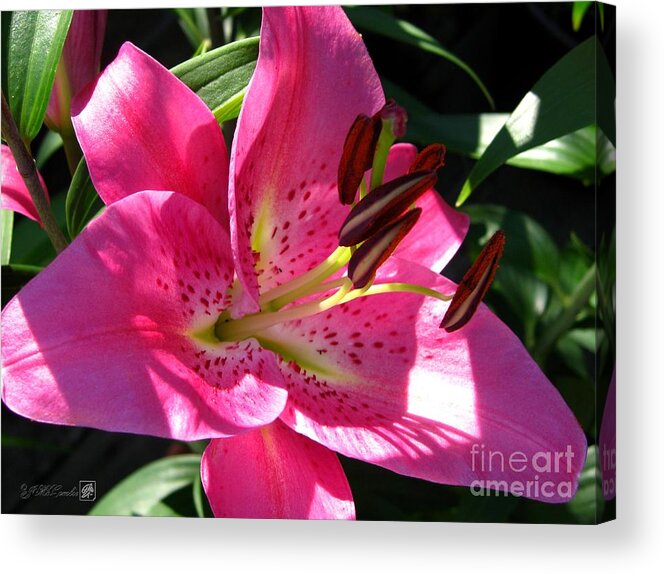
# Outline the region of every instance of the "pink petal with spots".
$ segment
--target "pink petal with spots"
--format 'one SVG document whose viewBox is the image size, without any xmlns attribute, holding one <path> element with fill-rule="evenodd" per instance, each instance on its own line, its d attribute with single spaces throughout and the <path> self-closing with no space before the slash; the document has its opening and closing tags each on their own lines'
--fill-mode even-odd
<svg viewBox="0 0 665 574">
<path fill-rule="evenodd" d="M 336 186 L 338 165 L 346 135 L 356 116 L 361 113 L 372 114 L 383 106 L 384 98 L 380 82 L 360 36 L 353 28 L 341 7 L 311 7 L 264 8 L 259 60 L 240 116 L 232 151 L 229 207 L 231 216 L 231 236 L 239 279 L 256 303 L 259 282 L 263 291 L 282 283 L 320 263 L 337 247 L 337 232 L 349 210 L 339 203 Z M 252 250 L 260 252 L 258 284 Z"/>
<path fill-rule="evenodd" d="M 603 494 L 605 500 L 611 500 L 616 497 L 616 369 L 612 376 L 603 412 L 599 436 L 599 455 L 600 459 Z"/>
<path fill-rule="evenodd" d="M 335 453 L 290 429 L 278 420 L 259 429 L 230 438 L 212 440 L 203 455 L 201 470 L 204 488 L 216 517 L 245 518 L 315 519 L 355 519 L 355 512 L 351 491 L 343 470 Z"/>
<path fill-rule="evenodd" d="M 555 388 L 548 381 L 514 334 L 483 305 L 465 328 L 451 334 L 437 328 L 448 304 L 418 295 L 390 293 L 358 299 L 320 315 L 273 328 L 260 336 L 263 344 L 280 352 L 286 359 L 281 364 L 290 398 L 281 419 L 291 428 L 344 455 L 367 461 L 406 475 L 446 484 L 474 486 L 475 481 L 517 481 L 525 487 L 529 480 L 551 481 L 558 487 L 551 492 L 523 491 L 524 496 L 557 503 L 572 498 L 586 454 L 586 441 L 579 424 Z M 426 269 L 394 258 L 380 272 L 376 282 L 408 281 L 448 292 L 453 291 L 456 285 Z M 559 472 L 540 468 L 540 458 L 519 471 L 510 468 L 508 461 L 513 453 L 520 453 L 530 461 L 540 452 L 560 459 Z M 490 465 L 479 458 L 479 452 L 498 452 Z M 517 454 L 512 466 L 520 468 Z"/>
<path fill-rule="evenodd" d="M 228 155 L 221 130 L 214 117 L 202 100 L 162 65 L 130 43 L 124 43 L 116 58 L 93 83 L 87 85 L 72 102 L 72 121 L 87 162 L 92 181 L 105 203 L 110 204 L 130 194 L 145 190 L 158 190 L 179 192 L 206 206 L 219 222 L 226 226 L 228 218 L 227 199 Z"/>
<path fill-rule="evenodd" d="M 141 192 L 113 204 L 7 305 L 2 314 L 3 401 L 15 412 L 38 421 L 191 440 L 231 435 L 272 421 L 284 407 L 286 396 L 274 356 L 251 340 L 231 345 L 215 344 L 193 336 L 211 327 L 220 312 L 229 306 L 228 288 L 234 275 L 227 233 L 206 209 L 182 195 L 165 192 Z"/>
<path fill-rule="evenodd" d="M 415 227 L 400 244 L 394 255 L 439 272 L 446 266 L 458 250 L 465 237 L 469 227 L 469 216 L 450 207 L 441 197 L 435 189 L 426 192 L 415 204 L 423 209 L 423 213 Z M 417 154 L 417 148 L 411 144 L 401 143 L 391 147 L 383 181 L 389 181 L 407 173 Z M 445 167 L 438 172 L 440 179 L 445 179 Z"/>
<path fill-rule="evenodd" d="M 9 147 L 3 144 L 1 147 L 2 169 L 1 200 L 1 208 L 17 212 L 42 224 L 31 197 L 30 193 L 17 169 L 16 163 Z M 39 176 L 40 180 L 44 189 L 47 193 L 46 186 L 40 174 Z"/>
</svg>

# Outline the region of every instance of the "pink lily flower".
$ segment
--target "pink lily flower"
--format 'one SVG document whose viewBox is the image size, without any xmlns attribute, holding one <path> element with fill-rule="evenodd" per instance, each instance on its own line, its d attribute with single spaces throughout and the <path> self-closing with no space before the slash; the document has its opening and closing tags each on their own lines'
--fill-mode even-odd
<svg viewBox="0 0 665 574">
<path fill-rule="evenodd" d="M 10 149 L 7 145 L 1 144 L 1 158 L 2 162 L 1 171 L 2 175 L 1 190 L 1 208 L 14 211 L 23 215 L 41 224 L 40 218 L 29 191 L 17 168 L 16 162 Z M 46 186 L 40 174 L 39 176 L 43 187 L 47 194 Z"/>
<path fill-rule="evenodd" d="M 264 8 L 259 60 L 238 123 L 229 162 L 221 130 L 202 101 L 156 61 L 127 43 L 113 63 L 73 101 L 73 123 L 95 186 L 108 207 L 64 252 L 9 303 L 3 313 L 4 402 L 15 412 L 39 421 L 192 440 L 212 438 L 202 460 L 202 481 L 216 517 L 355 518 L 352 493 L 335 452 L 372 463 L 406 475 L 445 484 L 478 486 L 479 480 L 531 485 L 520 494 L 547 502 L 563 502 L 573 497 L 586 452 L 586 439 L 572 413 L 515 336 L 482 304 L 464 328 L 448 332 L 438 326 L 449 305 L 440 293 L 453 293 L 457 286 L 437 273 L 459 249 L 469 222 L 429 190 L 416 202 L 424 213 L 366 290 L 353 288 L 343 275 L 351 249 L 338 246 L 338 234 L 350 210 L 338 200 L 337 171 L 347 133 L 358 114 L 374 115 L 385 103 L 381 85 L 361 39 L 338 7 Z M 402 144 L 392 147 L 386 165 L 385 181 L 407 173 L 417 155 L 414 146 Z"/>
<path fill-rule="evenodd" d="M 107 18 L 107 10 L 78 10 L 74 12 L 58 66 L 55 80 L 48 106 L 45 119 L 48 126 L 52 129 L 67 135 L 72 135 L 72 127 L 70 113 L 71 100 L 85 85 L 96 77 L 100 70 L 100 63 Z"/>
</svg>

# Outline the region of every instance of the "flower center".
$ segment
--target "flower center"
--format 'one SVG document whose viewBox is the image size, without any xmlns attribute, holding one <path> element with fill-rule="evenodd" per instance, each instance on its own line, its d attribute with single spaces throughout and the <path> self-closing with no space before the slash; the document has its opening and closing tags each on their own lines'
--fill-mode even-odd
<svg viewBox="0 0 665 574">
<path fill-rule="evenodd" d="M 226 313 L 219 317 L 214 327 L 214 336 L 221 342 L 239 341 L 252 337 L 260 337 L 261 332 L 280 323 L 306 318 L 362 297 L 388 293 L 414 293 L 444 301 L 452 301 L 440 326 L 450 332 L 459 329 L 470 320 L 490 286 L 502 254 L 505 238 L 502 232 L 497 232 L 464 277 L 456 293 L 446 294 L 421 285 L 400 282 L 374 284 L 377 271 L 416 224 L 423 210 L 413 207 L 416 200 L 437 182 L 436 170 L 444 164 L 445 147 L 439 144 L 430 145 L 419 154 L 407 174 L 384 184 L 383 177 L 390 147 L 405 131 L 406 113 L 391 100 L 385 107 L 372 117 L 361 115 L 354 121 L 345 140 L 338 172 L 338 187 L 340 203 L 353 206 L 339 231 L 339 246 L 323 261 L 309 271 L 260 295 L 260 312 L 232 320 Z M 366 173 L 370 168 L 369 192 L 366 188 Z M 342 271 L 343 277 L 331 278 Z"/>
</svg>

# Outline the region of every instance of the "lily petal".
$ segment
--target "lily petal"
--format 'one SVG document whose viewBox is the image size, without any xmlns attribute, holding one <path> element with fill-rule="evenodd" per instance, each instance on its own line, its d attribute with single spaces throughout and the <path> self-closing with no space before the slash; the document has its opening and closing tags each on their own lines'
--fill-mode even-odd
<svg viewBox="0 0 665 574">
<path fill-rule="evenodd" d="M 101 197 L 107 205 L 135 192 L 146 190 L 178 191 L 205 206 L 226 227 L 228 219 L 227 198 L 228 156 L 221 129 L 213 115 L 201 99 L 162 65 L 130 43 L 124 43 L 116 58 L 95 81 L 87 85 L 72 102 L 72 122 L 86 159 L 92 180 Z"/>
<path fill-rule="evenodd" d="M 461 246 L 469 227 L 470 221 L 467 215 L 450 207 L 441 197 L 436 190 L 432 189 L 424 194 L 414 205 L 423 209 L 423 215 L 414 228 L 400 244 L 395 253 L 396 257 L 417 263 L 438 272 L 446 266 Z M 389 154 L 383 181 L 389 181 L 407 173 L 417 154 L 417 148 L 411 144 L 402 143 L 392 146 Z"/>
<path fill-rule="evenodd" d="M 603 485 L 603 495 L 605 500 L 610 500 L 616 497 L 616 367 L 613 372 L 603 412 L 600 429 L 599 438 L 599 452 L 601 468 L 601 474 Z"/>
<path fill-rule="evenodd" d="M 203 455 L 201 468 L 203 484 L 215 517 L 248 518 L 311 519 L 355 519 L 355 512 L 351 491 L 343 470 L 335 453 L 299 434 L 294 432 L 278 420 L 261 428 L 232 438 L 212 440 Z"/>
<path fill-rule="evenodd" d="M 324 260 L 337 246 L 337 232 L 349 209 L 338 203 L 337 172 L 347 132 L 358 114 L 372 115 L 384 105 L 384 97 L 380 82 L 360 36 L 353 28 L 341 7 L 312 7 L 278 7 L 264 8 L 259 59 L 240 115 L 232 152 L 229 197 L 232 242 L 239 278 L 256 306 L 258 287 L 253 251 L 260 252 L 258 270 L 261 287 L 265 291 L 310 269 Z"/>
<path fill-rule="evenodd" d="M 262 343 L 280 353 L 289 396 L 288 404 L 280 418 L 293 429 L 342 454 L 376 464 L 403 474 L 441 483 L 468 486 L 488 479 L 525 484 L 530 481 L 552 482 L 558 487 L 549 492 L 523 491 L 522 495 L 550 502 L 570 500 L 577 487 L 577 478 L 585 460 L 586 442 L 582 430 L 556 389 L 550 384 L 514 334 L 483 305 L 464 328 L 450 335 L 437 327 L 448 303 L 412 294 L 389 293 L 360 299 L 333 309 L 324 314 L 278 326 L 262 334 Z M 392 258 L 380 270 L 376 283 L 407 281 L 451 293 L 455 284 L 419 266 Z M 559 457 L 559 472 L 540 468 L 539 452 L 545 457 Z M 478 453 L 499 452 L 490 464 L 482 462 Z M 524 465 L 515 462 L 524 458 L 530 462 Z"/>
<path fill-rule="evenodd" d="M 3 401 L 15 412 L 38 421 L 191 440 L 231 435 L 273 421 L 284 407 L 286 396 L 274 356 L 250 340 L 231 345 L 215 344 L 206 337 L 220 312 L 230 305 L 227 289 L 234 278 L 227 233 L 203 207 L 180 194 L 165 192 L 141 192 L 110 205 L 82 234 L 8 304 L 2 314 Z"/>
<path fill-rule="evenodd" d="M 40 218 L 32 200 L 30 193 L 18 171 L 15 160 L 9 147 L 3 144 L 1 148 L 2 167 L 1 202 L 2 209 L 12 210 L 42 224 Z M 39 175 L 40 180 L 45 191 L 46 187 L 41 175 Z"/>
</svg>

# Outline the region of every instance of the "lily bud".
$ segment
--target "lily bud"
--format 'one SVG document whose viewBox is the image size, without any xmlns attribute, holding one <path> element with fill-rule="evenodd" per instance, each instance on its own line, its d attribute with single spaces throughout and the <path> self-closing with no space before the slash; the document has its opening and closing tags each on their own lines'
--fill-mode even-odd
<svg viewBox="0 0 665 574">
<path fill-rule="evenodd" d="M 408 234 L 418 220 L 422 212 L 421 208 L 415 208 L 380 230 L 357 249 L 351 257 L 348 268 L 348 275 L 353 283 L 354 288 L 360 288 L 364 287 L 373 280 L 378 269 L 395 250 L 404 237 Z"/>
<path fill-rule="evenodd" d="M 445 161 L 446 147 L 442 144 L 430 144 L 421 151 L 417 156 L 409 169 L 409 173 L 420 171 L 432 171 L 434 172 L 445 165 Z"/>
<path fill-rule="evenodd" d="M 377 142 L 381 131 L 381 121 L 377 118 L 372 118 L 361 113 L 353 123 L 347 135 L 344 145 L 338 171 L 338 189 L 340 202 L 348 206 L 355 201 L 356 194 L 365 173 L 372 165 Z"/>
<path fill-rule="evenodd" d="M 46 123 L 50 128 L 63 134 L 69 134 L 73 132 L 70 109 L 71 100 L 85 85 L 96 77 L 100 70 L 100 62 L 107 17 L 107 10 L 81 10 L 74 13 L 58 66 L 55 80 L 46 115 Z"/>
<path fill-rule="evenodd" d="M 499 230 L 492 237 L 483 249 L 478 257 L 464 276 L 457 289 L 442 321 L 440 327 L 451 333 L 461 328 L 471 319 L 490 287 L 496 272 L 499 266 L 499 262 L 502 256 L 506 240 L 504 232 Z"/>
<path fill-rule="evenodd" d="M 343 246 L 352 246 L 366 240 L 383 227 L 397 218 L 426 191 L 435 185 L 437 178 L 433 172 L 418 172 L 411 174 L 407 174 L 378 187 L 372 191 L 353 208 L 340 228 L 339 237 L 339 244 Z"/>
</svg>

